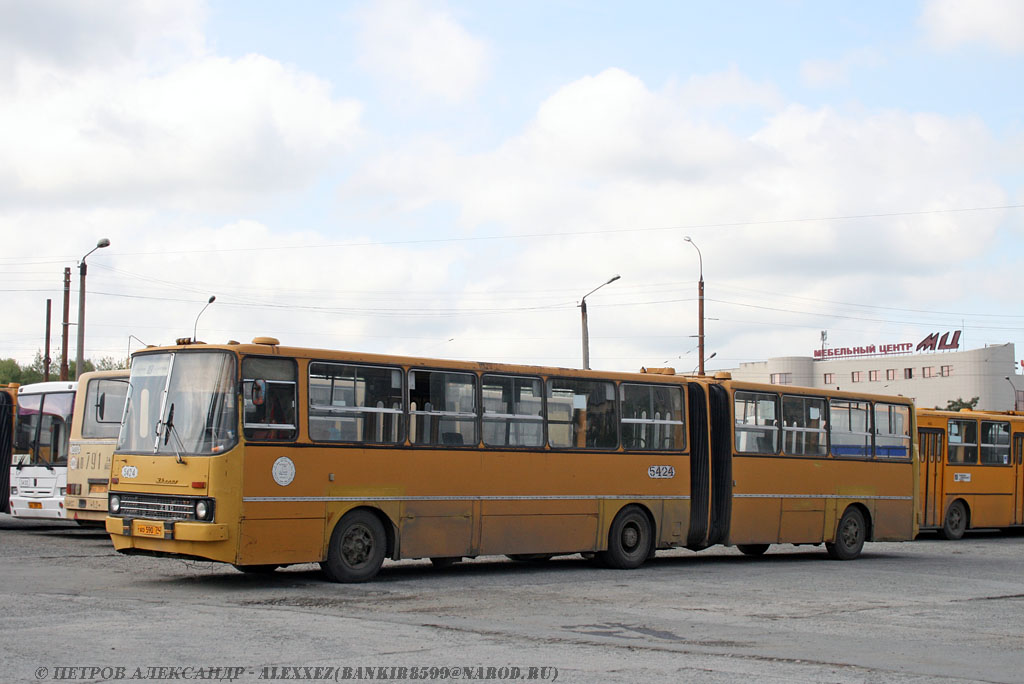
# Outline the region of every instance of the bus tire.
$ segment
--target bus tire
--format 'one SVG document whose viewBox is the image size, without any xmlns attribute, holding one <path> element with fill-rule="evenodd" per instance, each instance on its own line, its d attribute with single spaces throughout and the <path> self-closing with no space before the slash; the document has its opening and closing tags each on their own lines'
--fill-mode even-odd
<svg viewBox="0 0 1024 684">
<path fill-rule="evenodd" d="M 252 565 L 238 565 L 236 564 L 232 567 L 241 572 L 247 574 L 267 574 L 275 572 L 280 566 L 276 564 Z"/>
<path fill-rule="evenodd" d="M 544 563 L 552 559 L 554 554 L 540 553 L 535 553 L 533 554 L 508 554 L 507 557 L 511 560 L 523 563 Z"/>
<path fill-rule="evenodd" d="M 771 544 L 739 544 L 735 546 L 741 553 L 747 556 L 762 556 L 768 549 Z"/>
<path fill-rule="evenodd" d="M 379 518 L 370 511 L 360 509 L 347 513 L 337 524 L 331 536 L 326 559 L 320 566 L 329 580 L 341 583 L 355 583 L 368 581 L 376 575 L 382 565 L 386 552 L 387 539 L 384 527 Z"/>
<path fill-rule="evenodd" d="M 940 533 L 946 540 L 958 540 L 962 538 L 967 527 L 967 514 L 966 509 L 962 501 L 958 500 L 952 503 L 947 509 L 942 528 Z"/>
<path fill-rule="evenodd" d="M 826 542 L 826 549 L 829 556 L 836 560 L 851 560 L 859 556 L 866 539 L 866 525 L 864 517 L 860 510 L 851 506 L 845 510 L 837 526 L 835 542 Z"/>
<path fill-rule="evenodd" d="M 631 569 L 639 567 L 648 558 L 653 541 L 652 526 L 645 512 L 637 506 L 626 506 L 614 519 L 609 532 L 608 549 L 598 554 L 602 564 L 610 568 L 623 569 Z"/>
</svg>

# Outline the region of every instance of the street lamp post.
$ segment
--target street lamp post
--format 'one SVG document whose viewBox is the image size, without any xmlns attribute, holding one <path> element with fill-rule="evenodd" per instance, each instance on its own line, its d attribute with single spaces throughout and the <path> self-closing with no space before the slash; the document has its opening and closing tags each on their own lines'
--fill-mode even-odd
<svg viewBox="0 0 1024 684">
<path fill-rule="evenodd" d="M 77 345 L 75 377 L 76 381 L 83 371 L 84 357 L 85 300 L 85 286 L 87 270 L 86 259 L 90 254 L 98 249 L 104 248 L 110 246 L 110 240 L 106 238 L 102 238 L 97 243 L 96 247 L 91 250 L 82 257 L 79 265 L 80 277 L 79 300 L 77 331 Z"/>
<path fill-rule="evenodd" d="M 590 369 L 589 360 L 589 340 L 587 314 L 586 298 L 603 287 L 619 279 L 621 275 L 614 275 L 614 276 L 589 292 L 583 296 L 580 303 L 582 323 L 582 343 L 583 369 Z"/>
<path fill-rule="evenodd" d="M 700 377 L 705 374 L 704 364 L 705 360 L 704 349 L 704 283 L 702 269 L 702 256 L 700 250 L 690 237 L 686 235 L 685 241 L 691 244 L 697 250 L 699 261 L 698 303 L 698 338 L 699 360 L 698 367 Z"/>
<path fill-rule="evenodd" d="M 1014 411 L 1021 410 L 1017 399 L 1018 395 L 1017 389 L 1012 380 L 1008 376 L 1004 377 L 1013 389 L 1014 395 Z"/>
</svg>

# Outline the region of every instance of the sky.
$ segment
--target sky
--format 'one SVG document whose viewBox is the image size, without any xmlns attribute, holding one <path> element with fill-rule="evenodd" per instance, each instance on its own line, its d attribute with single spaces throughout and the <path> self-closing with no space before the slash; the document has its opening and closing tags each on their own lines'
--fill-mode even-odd
<svg viewBox="0 0 1024 684">
<path fill-rule="evenodd" d="M 78 321 L 78 262 L 104 237 L 112 244 L 88 255 L 85 357 L 96 360 L 194 335 L 210 344 L 267 335 L 293 346 L 568 367 L 581 366 L 581 297 L 587 295 L 591 367 L 610 371 L 669 365 L 688 373 L 698 368 L 697 278 L 705 278 L 705 354 L 709 371 L 779 356 L 809 356 L 822 345 L 850 347 L 919 341 L 932 332 L 962 330 L 962 349 L 1012 342 L 1024 359 L 1024 317 L 1017 285 L 1024 257 L 1024 3 L 1014 0 L 641 2 L 393 0 L 287 3 L 241 0 L 0 0 L 0 356 L 28 364 L 44 346 L 46 299 L 52 299 L 52 356 L 59 354 L 64 268 L 71 268 L 71 322 Z"/>
</svg>

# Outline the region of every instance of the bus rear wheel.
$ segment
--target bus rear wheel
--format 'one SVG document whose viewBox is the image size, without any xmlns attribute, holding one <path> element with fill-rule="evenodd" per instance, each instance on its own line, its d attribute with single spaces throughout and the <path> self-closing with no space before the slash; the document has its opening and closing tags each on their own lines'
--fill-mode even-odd
<svg viewBox="0 0 1024 684">
<path fill-rule="evenodd" d="M 768 544 L 738 544 L 736 547 L 741 553 L 747 556 L 761 556 L 767 551 L 770 545 Z"/>
<path fill-rule="evenodd" d="M 613 522 L 609 532 L 608 549 L 598 554 L 602 564 L 615 569 L 631 569 L 639 567 L 648 558 L 652 545 L 652 526 L 646 514 L 637 506 L 628 506 L 618 513 Z"/>
<path fill-rule="evenodd" d="M 364 582 L 373 578 L 381 568 L 386 552 L 386 536 L 383 524 L 377 516 L 367 510 L 355 510 L 343 516 L 333 531 L 328 548 L 326 561 L 321 563 L 321 567 L 328 579 L 335 582 L 346 583 Z"/>
<path fill-rule="evenodd" d="M 866 526 L 863 514 L 857 508 L 851 507 L 846 509 L 837 526 L 835 542 L 826 542 L 826 549 L 829 556 L 836 560 L 851 560 L 859 556 L 866 539 Z"/>
<path fill-rule="evenodd" d="M 962 538 L 967 526 L 967 514 L 963 503 L 959 500 L 954 502 L 948 507 L 941 532 L 942 536 L 948 540 L 958 540 Z"/>
</svg>

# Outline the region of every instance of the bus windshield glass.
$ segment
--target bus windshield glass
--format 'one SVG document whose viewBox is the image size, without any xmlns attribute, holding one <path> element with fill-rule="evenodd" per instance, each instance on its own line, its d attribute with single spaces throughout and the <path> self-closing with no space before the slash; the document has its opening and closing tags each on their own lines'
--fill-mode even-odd
<svg viewBox="0 0 1024 684">
<path fill-rule="evenodd" d="M 145 354 L 135 357 L 132 363 L 124 425 L 120 432 L 117 451 L 124 453 L 154 453 L 174 456 L 218 454 L 230 449 L 237 441 L 236 375 L 233 355 L 221 352 L 186 352 Z"/>
<path fill-rule="evenodd" d="M 75 392 L 59 392 L 55 393 L 23 395 L 20 399 L 17 412 L 17 425 L 14 444 L 15 457 L 13 462 L 25 465 L 65 465 L 67 461 L 68 442 Z"/>
</svg>

